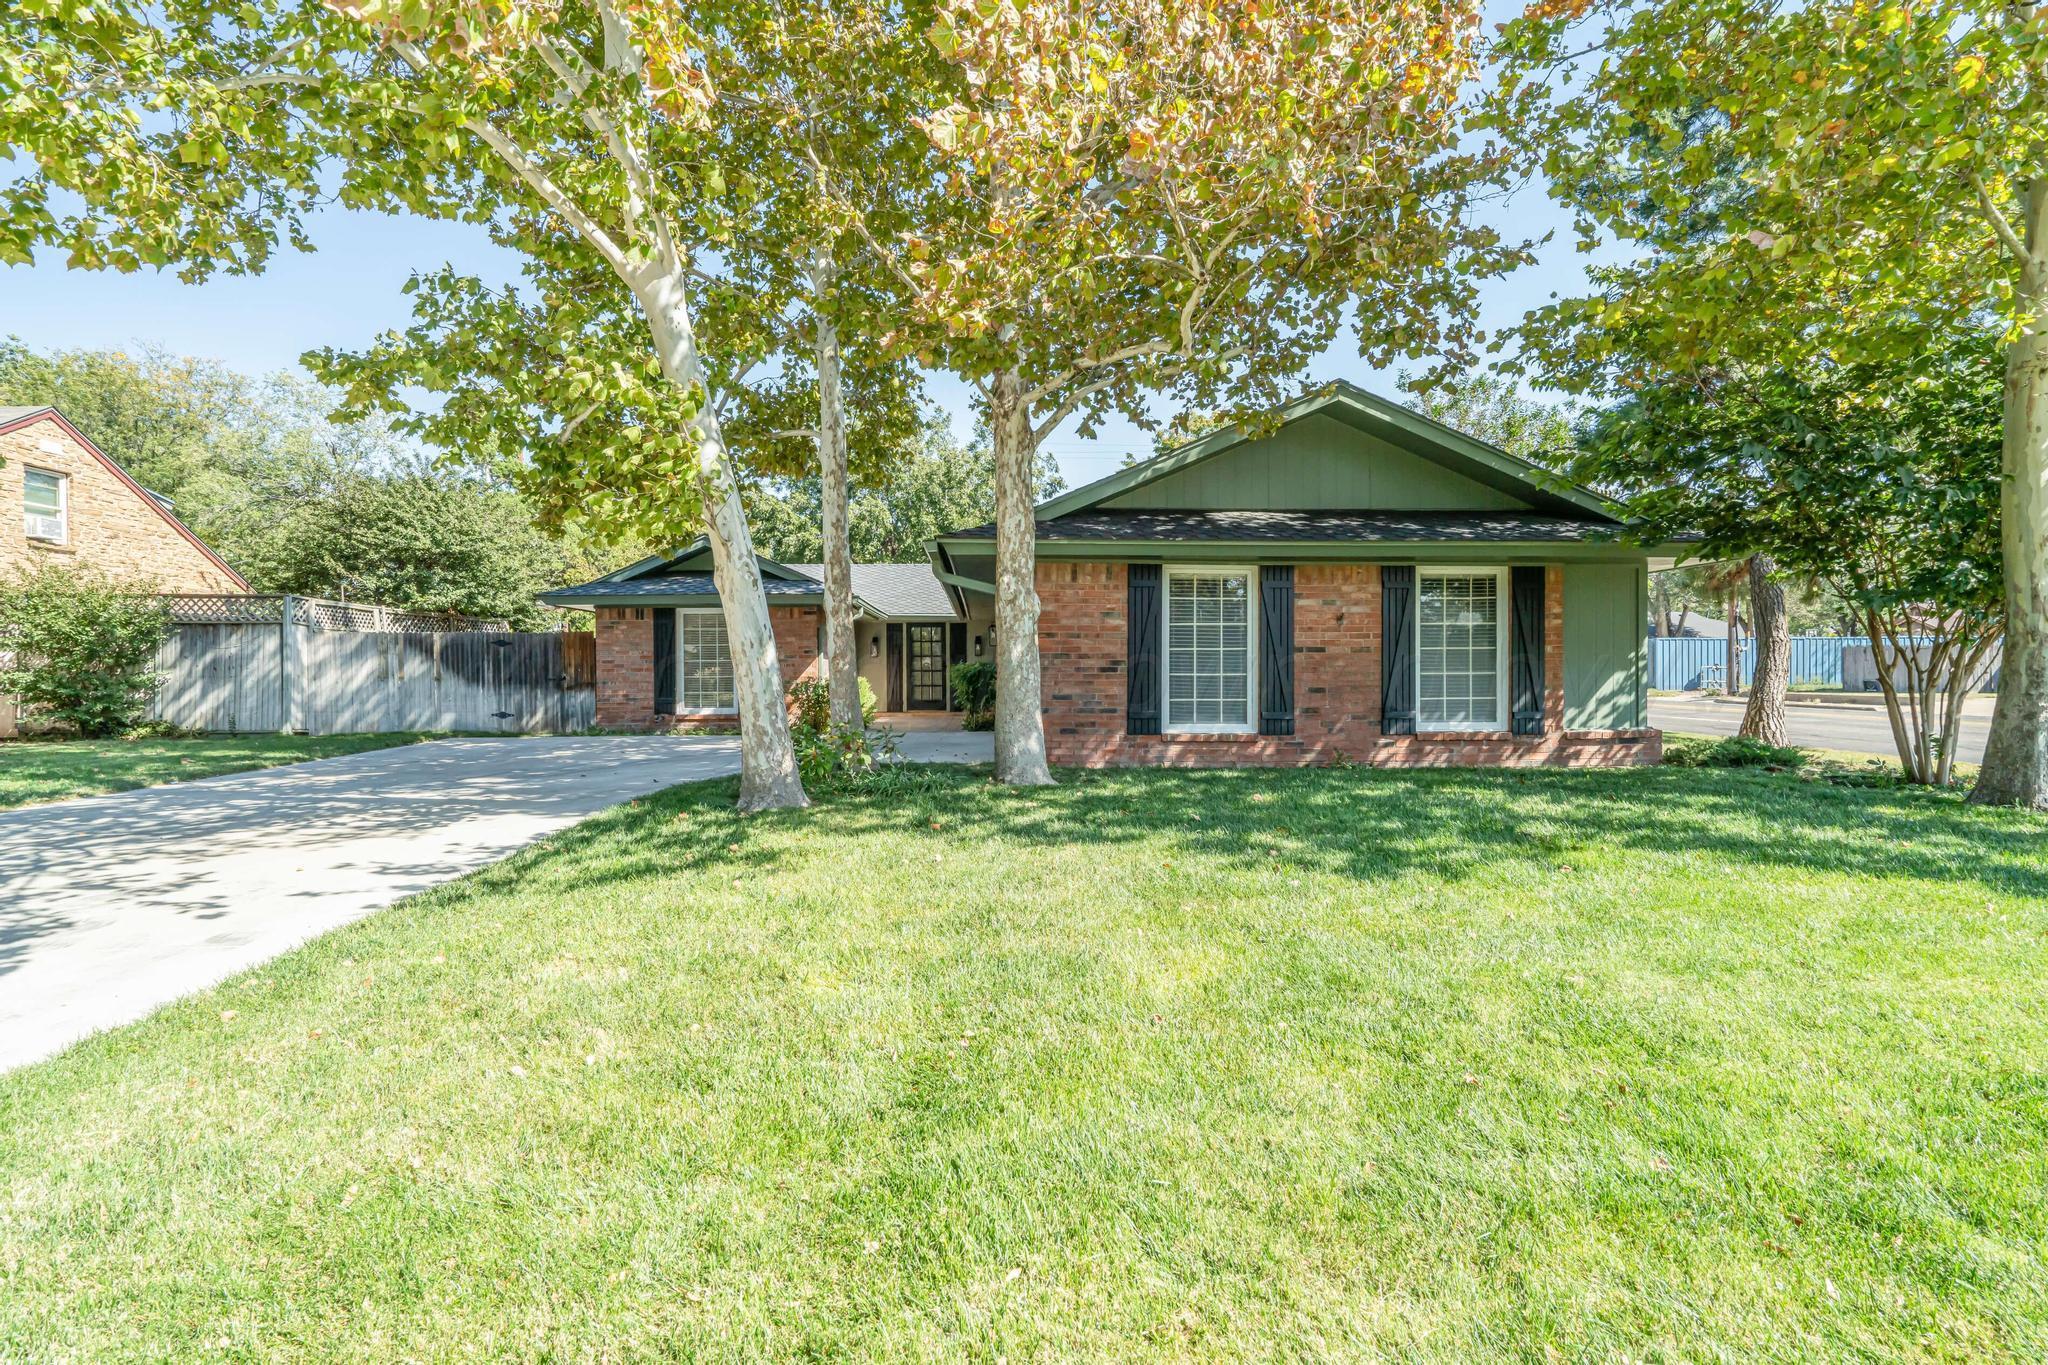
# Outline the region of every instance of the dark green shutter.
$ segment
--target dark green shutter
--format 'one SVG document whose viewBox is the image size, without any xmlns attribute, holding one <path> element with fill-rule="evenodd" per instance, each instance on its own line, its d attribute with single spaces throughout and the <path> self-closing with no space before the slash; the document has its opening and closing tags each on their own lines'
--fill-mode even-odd
<svg viewBox="0 0 2048 1365">
<path fill-rule="evenodd" d="M 1541 566 L 1515 566 L 1511 571 L 1511 638 L 1510 695 L 1513 733 L 1517 735 L 1540 735 L 1544 731 L 1543 692 L 1544 658 L 1543 654 L 1545 569 Z"/>
<path fill-rule="evenodd" d="M 1294 734 L 1294 568 L 1290 565 L 1270 565 L 1260 568 L 1259 732 L 1263 735 L 1285 736 Z"/>
<path fill-rule="evenodd" d="M 1161 733 L 1161 667 L 1159 654 L 1161 630 L 1161 565 L 1133 563 L 1127 566 L 1128 588 L 1127 637 L 1127 733 L 1133 735 L 1157 735 Z"/>
<path fill-rule="evenodd" d="M 678 657 L 676 631 L 676 610 L 671 607 L 652 608 L 654 693 L 654 712 L 658 715 L 676 714 Z"/>
<path fill-rule="evenodd" d="M 1381 566 L 1383 650 L 1382 734 L 1409 735 L 1416 733 L 1415 666 L 1416 568 L 1411 565 Z"/>
</svg>

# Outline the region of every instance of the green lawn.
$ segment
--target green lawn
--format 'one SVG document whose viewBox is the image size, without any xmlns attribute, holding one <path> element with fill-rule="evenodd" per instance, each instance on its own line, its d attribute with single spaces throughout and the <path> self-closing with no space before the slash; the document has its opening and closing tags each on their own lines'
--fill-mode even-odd
<svg viewBox="0 0 2048 1365">
<path fill-rule="evenodd" d="M 398 733 L 337 735 L 320 737 L 272 735 L 194 738 L 45 741 L 0 741 L 0 810 L 87 795 L 93 795 L 360 752 L 414 742 L 425 736 Z"/>
<path fill-rule="evenodd" d="M 623 808 L 142 1022 L 0 1081 L 0 1359 L 889 1358 L 2020 1359 L 2048 1352 L 2048 821 L 1924 792 L 1841 788 L 1755 772 L 1070 773 L 1056 790 L 1009 794 L 962 770 L 929 773 L 917 794 L 842 799 L 803 814 L 738 819 L 728 782 L 683 788 Z"/>
</svg>

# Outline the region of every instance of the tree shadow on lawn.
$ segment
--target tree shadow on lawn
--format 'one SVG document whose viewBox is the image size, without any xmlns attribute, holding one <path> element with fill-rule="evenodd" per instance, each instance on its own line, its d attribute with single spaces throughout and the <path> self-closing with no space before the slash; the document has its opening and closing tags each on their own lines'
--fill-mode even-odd
<svg viewBox="0 0 2048 1365">
<path fill-rule="evenodd" d="M 794 848 L 771 831 L 841 840 L 886 833 L 985 849 L 994 860 L 1006 844 L 1075 849 L 1146 845 L 1167 856 L 1197 857 L 1244 869 L 1277 864 L 1370 882 L 1417 876 L 1452 882 L 1519 867 L 1550 872 L 1578 857 L 1622 850 L 1651 859 L 1705 854 L 1718 864 L 1939 882 L 1972 881 L 1994 893 L 2048 898 L 2048 820 L 2022 812 L 1972 808 L 1954 796 L 1913 789 L 1835 787 L 1778 774 L 1666 768 L 1607 770 L 1165 770 L 1067 771 L 1052 789 L 1003 789 L 972 770 L 933 767 L 886 791 L 825 796 L 812 810 L 742 817 L 730 808 L 737 785 L 730 779 L 680 786 L 619 809 L 550 841 L 570 861 L 604 850 L 587 870 L 609 879 L 692 872 L 772 872 Z"/>
</svg>

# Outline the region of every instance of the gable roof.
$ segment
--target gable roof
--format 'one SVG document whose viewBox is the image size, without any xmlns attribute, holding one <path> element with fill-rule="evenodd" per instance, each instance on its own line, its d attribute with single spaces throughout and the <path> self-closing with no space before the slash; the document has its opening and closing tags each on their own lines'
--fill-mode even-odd
<svg viewBox="0 0 2048 1365">
<path fill-rule="evenodd" d="M 1513 495 L 1538 513 L 1621 525 L 1620 511 L 1601 497 L 1527 460 L 1448 426 L 1341 379 L 1277 410 L 1273 430 L 1312 416 L 1327 416 L 1482 485 Z M 1242 424 L 1231 424 L 1155 457 L 1048 500 L 1035 510 L 1041 522 L 1058 519 L 1126 495 L 1270 435 L 1271 429 L 1246 430 Z"/>
<path fill-rule="evenodd" d="M 251 591 L 248 582 L 172 512 L 168 500 L 145 489 L 115 460 L 98 447 L 52 405 L 0 407 L 0 435 L 5 435 L 40 421 L 50 421 L 59 427 L 116 479 L 244 591 Z"/>
<path fill-rule="evenodd" d="M 541 594 L 539 600 L 554 606 L 642 605 L 710 606 L 719 603 L 714 578 L 708 566 L 708 539 L 701 536 L 688 545 L 666 554 L 651 556 L 590 582 Z M 867 615 L 890 619 L 924 617 L 956 619 L 951 601 L 929 563 L 857 563 L 852 566 L 855 606 Z M 823 564 L 784 564 L 756 555 L 765 592 L 774 605 L 823 605 Z"/>
</svg>

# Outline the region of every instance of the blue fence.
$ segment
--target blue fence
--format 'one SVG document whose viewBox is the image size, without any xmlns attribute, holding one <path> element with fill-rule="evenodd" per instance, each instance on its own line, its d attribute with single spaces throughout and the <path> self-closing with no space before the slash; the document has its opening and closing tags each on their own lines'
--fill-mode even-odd
<svg viewBox="0 0 2048 1365">
<path fill-rule="evenodd" d="M 1695 690 L 1709 678 L 1718 683 L 1726 665 L 1727 644 L 1725 640 L 1705 638 L 1649 638 L 1649 687 L 1660 690 Z M 1790 685 L 1841 687 L 1843 683 L 1843 653 L 1847 647 L 1870 644 L 1867 637 L 1792 637 L 1791 641 Z M 1740 645 L 1741 685 L 1746 686 L 1754 679 L 1754 652 L 1751 640 L 1743 639 Z"/>
</svg>

